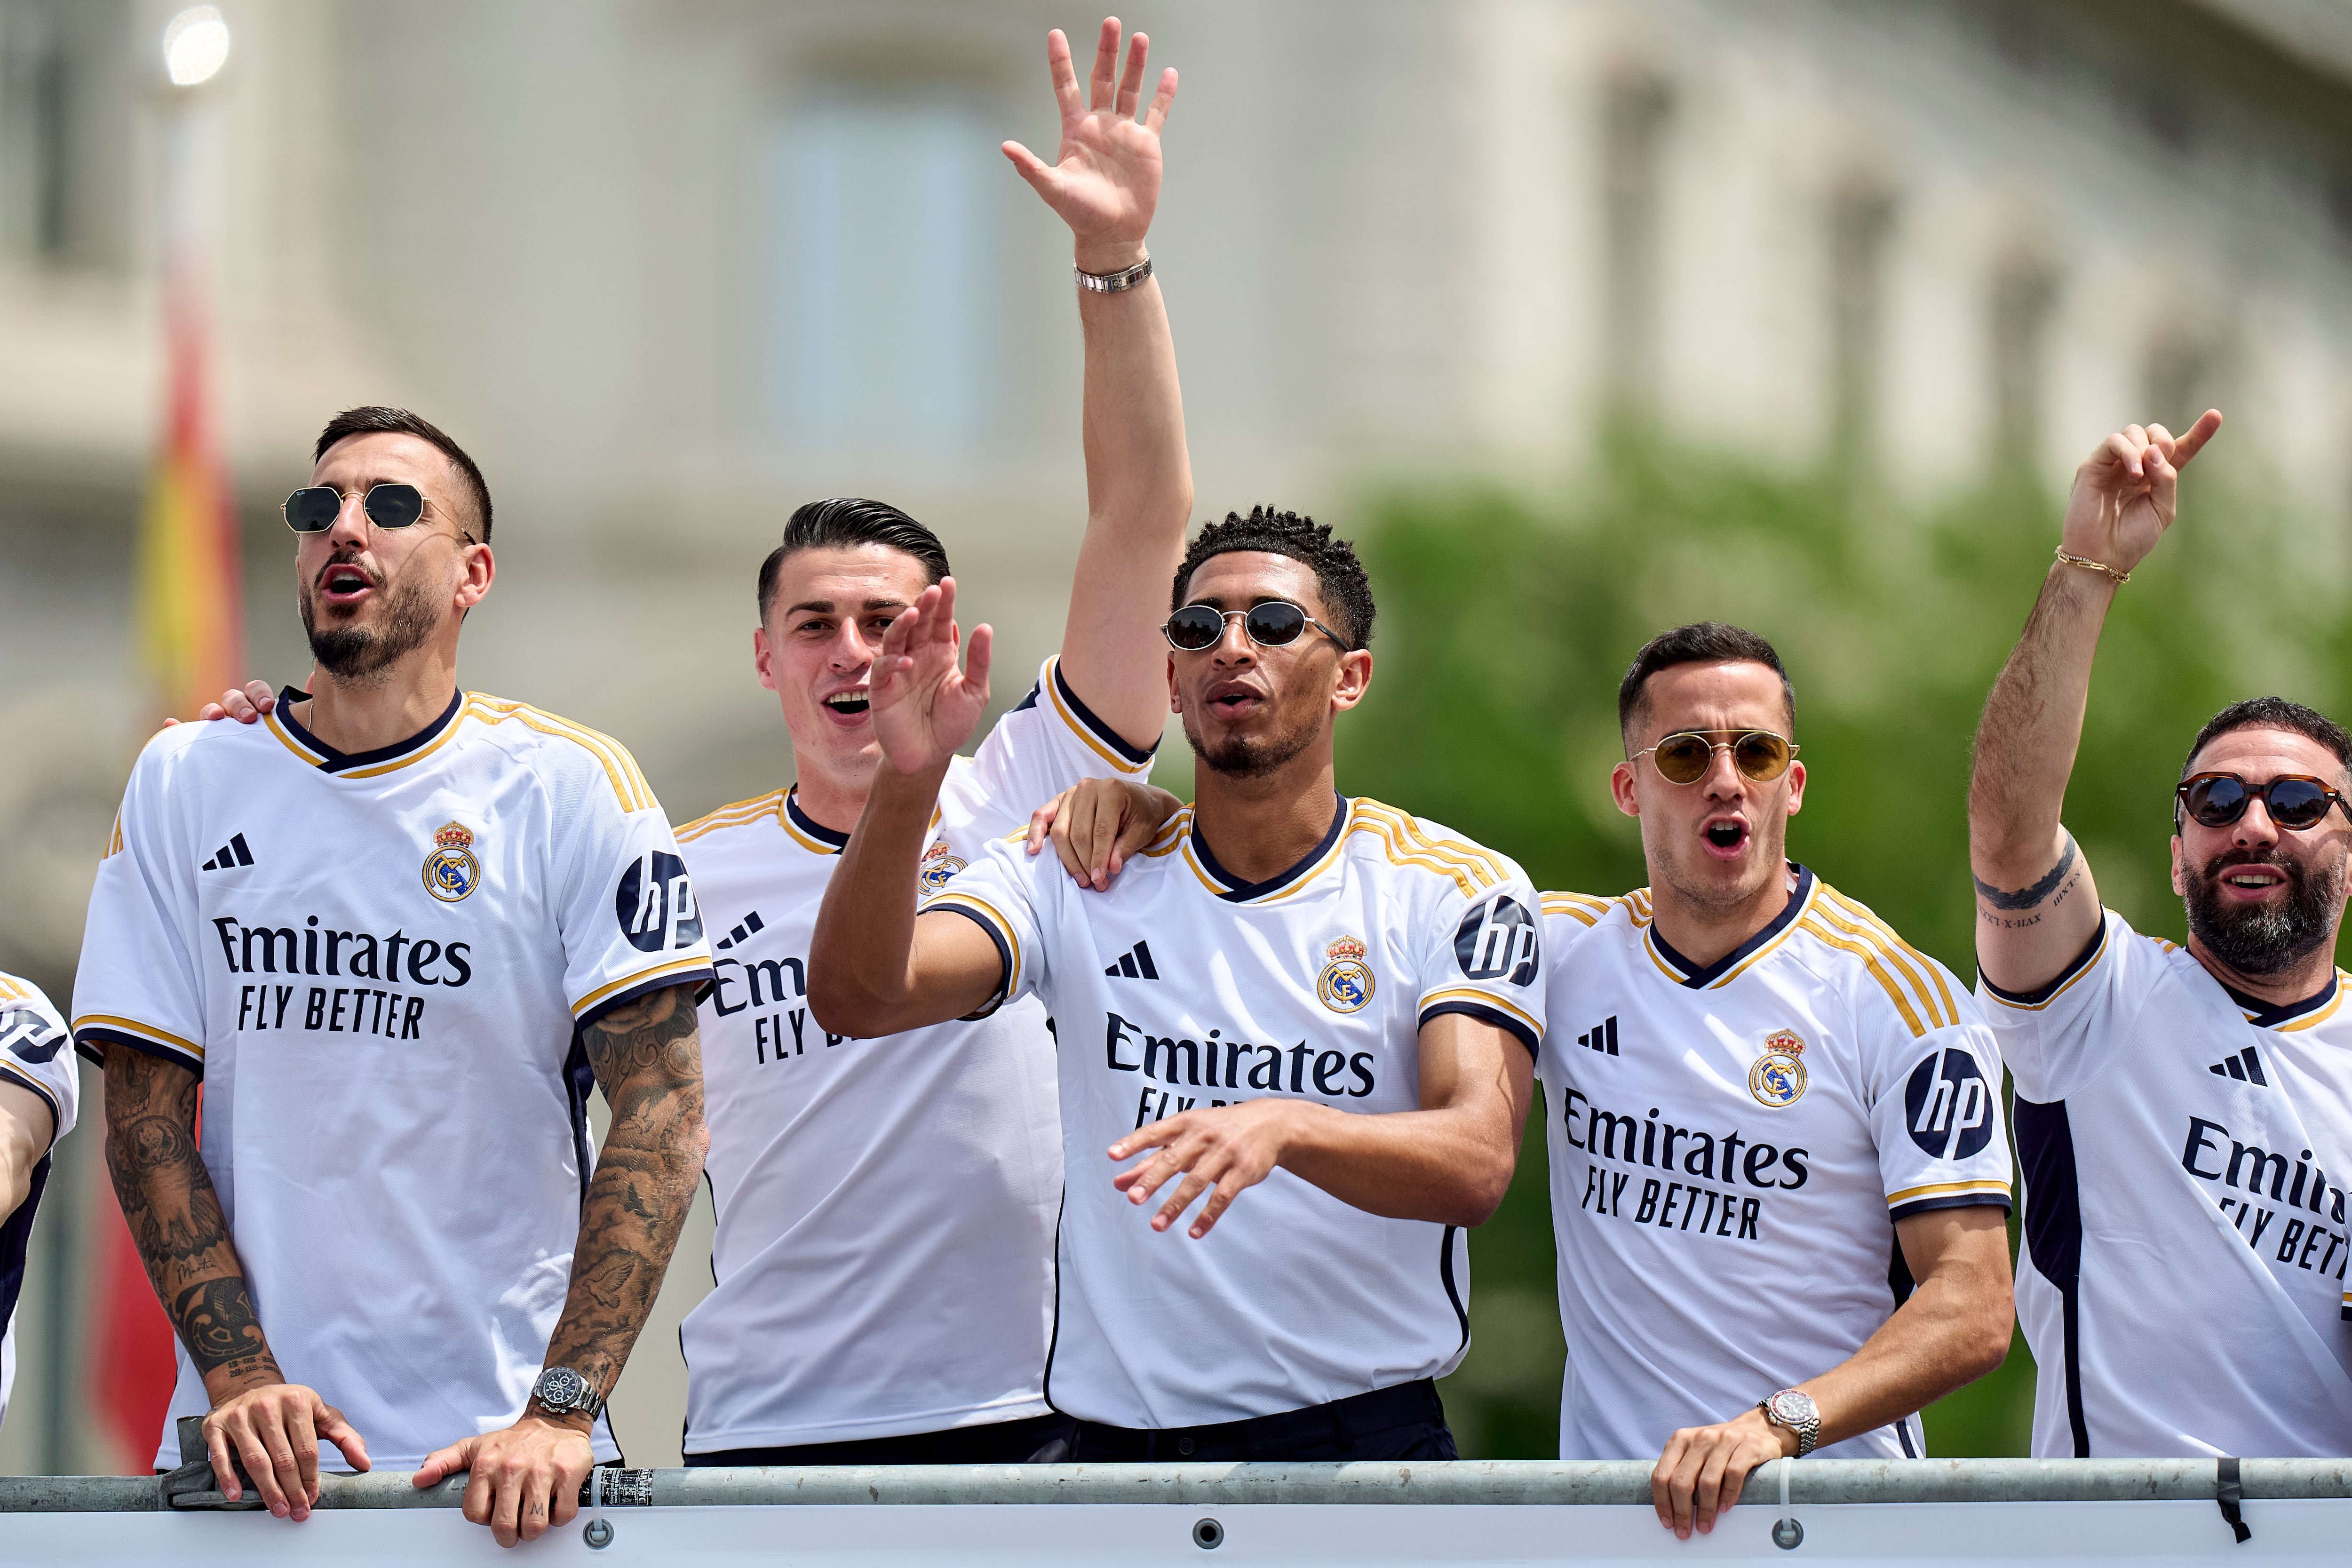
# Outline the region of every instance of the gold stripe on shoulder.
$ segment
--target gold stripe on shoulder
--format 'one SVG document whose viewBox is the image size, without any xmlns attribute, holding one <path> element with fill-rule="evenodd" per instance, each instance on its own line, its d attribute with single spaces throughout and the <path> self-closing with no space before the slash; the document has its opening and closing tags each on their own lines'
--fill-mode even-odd
<svg viewBox="0 0 2352 1568">
<path fill-rule="evenodd" d="M 1192 808 L 1188 804 L 1171 816 L 1162 826 L 1158 836 L 1139 852 L 1144 856 L 1157 858 L 1173 852 L 1188 835 L 1192 818 Z"/>
<path fill-rule="evenodd" d="M 1475 900 L 1483 889 L 1475 870 L 1464 865 L 1413 852 L 1397 842 L 1394 826 L 1378 816 L 1367 816 L 1351 824 L 1343 839 L 1359 831 L 1370 833 L 1381 842 L 1386 858 L 1393 865 L 1424 869 L 1451 879 L 1466 898 Z"/>
<path fill-rule="evenodd" d="M 1489 886 L 1507 880 L 1502 860 L 1493 853 L 1465 840 L 1437 840 L 1424 832 L 1412 815 L 1369 797 L 1358 797 L 1357 806 L 1363 814 L 1379 816 L 1391 822 L 1415 848 L 1435 857 L 1459 861 Z"/>
<path fill-rule="evenodd" d="M 1563 891 L 1545 891 L 1538 896 L 1541 911 L 1547 915 L 1563 915 L 1575 919 L 1590 929 L 1608 914 L 1616 901 L 1592 896 Z"/>
<path fill-rule="evenodd" d="M 32 993 L 27 985 L 5 974 L 0 974 L 0 1000 L 30 1000 Z"/>
<path fill-rule="evenodd" d="M 1925 982 L 1919 986 L 1923 1001 L 1941 1004 L 1937 1009 L 1946 1026 L 1957 1026 L 1960 1016 L 1949 986 L 1945 983 L 1941 967 L 1908 942 L 1875 912 L 1825 883 L 1819 883 L 1823 896 L 1843 912 L 1875 931 L 1885 943 L 1890 944 L 1898 962 L 1906 958 Z M 1927 987 L 1932 984 L 1934 994 L 1930 997 Z"/>
<path fill-rule="evenodd" d="M 768 816 L 782 816 L 787 790 L 779 789 L 766 795 L 724 805 L 676 829 L 675 837 L 681 844 L 722 827 L 744 825 Z"/>
<path fill-rule="evenodd" d="M 1895 943 L 1875 928 L 1853 919 L 1837 900 L 1824 897 L 1809 917 L 1855 940 L 1869 948 L 1873 959 L 1898 976 L 1918 1005 L 1919 1013 L 1931 1029 L 1945 1027 L 1949 1021 L 1937 1005 L 1935 994 L 1919 972 Z"/>
<path fill-rule="evenodd" d="M 652 794 L 626 749 L 608 736 L 517 701 L 469 692 L 467 711 L 479 716 L 484 724 L 496 725 L 510 718 L 541 733 L 570 740 L 598 758 L 625 812 L 633 814 L 653 805 Z M 449 733 L 458 727 L 453 722 Z"/>
<path fill-rule="evenodd" d="M 1806 916 L 1795 924 L 1828 945 L 1859 957 L 1870 973 L 1880 984 L 1916 1037 L 1923 1037 L 1929 1030 L 1914 1008 L 1906 986 L 1889 972 L 1875 943 L 1843 937 L 1816 912 Z"/>
</svg>

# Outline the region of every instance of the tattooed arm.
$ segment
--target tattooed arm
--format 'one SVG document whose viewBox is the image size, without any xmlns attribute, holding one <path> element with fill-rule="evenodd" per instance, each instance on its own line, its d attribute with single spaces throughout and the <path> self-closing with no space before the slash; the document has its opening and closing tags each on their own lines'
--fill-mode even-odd
<svg viewBox="0 0 2352 1568">
<path fill-rule="evenodd" d="M 663 989 L 608 1012 L 583 1031 L 583 1045 L 613 1115 L 585 1203 L 564 1311 L 553 1333 L 544 1365 L 576 1370 L 601 1394 L 609 1394 L 651 1308 L 692 1201 L 707 1150 L 697 1012 L 690 984 Z M 414 1479 L 422 1489 L 462 1469 L 471 1471 L 463 1509 L 469 1521 L 490 1525 L 500 1545 L 510 1546 L 569 1522 L 576 1512 L 578 1489 L 593 1464 L 590 1419 L 546 1412 L 534 1401 L 513 1427 L 458 1442 L 432 1455 Z"/>
<path fill-rule="evenodd" d="M 1969 798 L 1970 857 L 1978 905 L 1977 949 L 1984 977 L 2005 991 L 2030 992 L 2051 982 L 2089 944 L 2103 917 L 2089 866 L 2059 817 L 2079 744 L 2098 638 L 2118 585 L 2109 573 L 2061 561 L 2052 566 L 2023 632 L 1988 699 L 1977 735 Z M 2219 429 L 2222 417 L 2210 410 L 2178 439 L 2159 426 L 2132 426 L 2106 438 L 2077 471 L 2064 516 L 2062 550 L 2127 574 L 2154 548 L 2177 512 L 2179 472 Z"/>
<path fill-rule="evenodd" d="M 197 1079 L 185 1068 L 120 1045 L 109 1045 L 105 1064 L 106 1154 L 118 1200 L 154 1289 L 203 1381 L 212 1407 L 204 1423 L 209 1455 L 226 1498 L 242 1494 L 229 1455 L 236 1453 L 274 1516 L 303 1520 L 318 1496 L 318 1439 L 332 1441 L 356 1470 L 369 1469 L 363 1439 L 310 1388 L 288 1383 L 270 1352 L 221 1208 L 194 1139 Z"/>
</svg>

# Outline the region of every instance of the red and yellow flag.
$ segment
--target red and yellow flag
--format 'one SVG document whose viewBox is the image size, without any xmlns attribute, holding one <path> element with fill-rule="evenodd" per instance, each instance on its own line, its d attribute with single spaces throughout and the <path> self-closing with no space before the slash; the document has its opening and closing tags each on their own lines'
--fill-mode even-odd
<svg viewBox="0 0 2352 1568">
<path fill-rule="evenodd" d="M 244 678 L 240 554 L 235 509 L 213 431 L 208 384 L 208 344 L 198 289 L 186 269 L 175 268 L 166 282 L 165 303 L 169 353 L 168 411 L 163 444 L 152 473 L 142 517 L 137 566 L 136 611 L 142 662 L 161 712 L 185 719 Z"/>
</svg>

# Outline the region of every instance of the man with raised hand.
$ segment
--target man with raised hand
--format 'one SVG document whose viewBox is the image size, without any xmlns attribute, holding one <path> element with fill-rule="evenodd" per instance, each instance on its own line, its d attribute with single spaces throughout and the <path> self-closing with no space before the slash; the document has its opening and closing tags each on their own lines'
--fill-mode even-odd
<svg viewBox="0 0 2352 1568">
<path fill-rule="evenodd" d="M 302 1520 L 316 1500 L 321 1437 L 353 1468 L 415 1468 L 419 1487 L 470 1469 L 464 1512 L 508 1546 L 569 1521 L 589 1467 L 619 1452 L 597 1418 L 654 1299 L 700 1172 L 704 1138 L 694 992 L 712 973 L 692 890 L 663 814 L 625 748 L 529 706 L 460 689 L 455 674 L 460 627 L 494 583 L 490 499 L 478 466 L 450 437 L 412 413 L 372 406 L 339 414 L 318 437 L 312 482 L 289 498 L 299 606 L 315 663 L 310 691 L 284 691 L 259 723 L 168 727 L 135 764 L 91 899 L 75 997 L 74 1039 L 106 1072 L 107 1152 L 118 1198 L 182 1348 L 171 1417 L 198 1413 L 226 1496 L 241 1496 L 236 1459 L 275 1515 Z M 584 1106 L 593 1084 L 614 1111 L 602 1152 L 589 1148 Z"/>
<path fill-rule="evenodd" d="M 684 1322 L 689 1465 L 978 1463 L 1057 1459 L 1068 1452 L 1069 1420 L 1048 1406 L 1042 1386 L 1053 1316 L 1053 1237 L 1063 1177 L 1050 1019 L 1038 1001 L 909 1031 L 832 1032 L 810 1016 L 811 934 L 822 897 L 883 760 L 870 703 L 873 663 L 887 626 L 949 573 L 947 552 L 931 530 L 882 501 L 835 499 L 799 509 L 760 572 L 755 663 L 791 731 L 798 784 L 689 824 L 679 836 L 719 951 L 704 1016 L 717 1226 L 713 1289 Z M 1073 232 L 1086 354 L 1083 424 L 1090 503 L 1060 651 L 969 757 L 953 759 L 919 852 L 891 890 L 943 885 L 1056 793 L 1088 776 L 1143 773 L 1166 713 L 1154 598 L 1180 556 L 1192 494 L 1168 315 L 1143 252 L 1160 184 L 1160 132 L 1177 89 L 1172 69 L 1141 106 L 1149 40 L 1135 34 L 1120 77 L 1120 25 L 1111 19 L 1100 30 L 1087 106 L 1062 33 L 1048 36 L 1047 62 L 1063 118 L 1060 159 L 1049 166 L 1012 142 L 1005 153 Z"/>
<path fill-rule="evenodd" d="M 1977 737 L 1969 813 L 1981 991 L 2015 1082 L 2014 1126 L 2026 1196 L 2020 1311 L 2039 1367 L 2032 1451 L 2042 1457 L 2340 1457 L 2352 1452 L 2352 1336 L 2346 1328 L 2347 1174 L 2352 1172 L 2352 1017 L 2334 957 L 2347 896 L 2352 734 L 2309 707 L 2267 696 L 2224 708 L 2191 741 L 2175 794 L 2171 883 L 2186 910 L 2187 946 L 2142 934 L 2101 904 L 2087 859 L 2061 820 L 2100 633 L 2110 605 L 2177 516 L 2179 475 L 2222 424 L 2211 410 L 2178 438 L 2161 426 L 2130 426 L 2104 440 L 2074 477 L 2057 554 L 2022 634 L 1990 693 Z"/>
<path fill-rule="evenodd" d="M 1617 808 L 1638 820 L 1650 886 L 1622 898 L 1544 895 L 1551 1031 L 1542 1053 L 1561 1312 L 1569 1355 L 1561 1402 L 1562 1458 L 1656 1458 L 1651 1484 L 1659 1521 L 1683 1538 L 1708 1531 L 1758 1466 L 1787 1455 L 1895 1459 L 1925 1454 L 1916 1412 L 2001 1363 L 2013 1325 L 2006 1225 L 2011 1168 L 1998 1114 L 2001 1068 L 1991 1034 L 1961 984 L 1857 902 L 1787 858 L 1788 826 L 1804 800 L 1791 683 L 1769 642 L 1741 627 L 1703 622 L 1664 632 L 1639 650 L 1618 691 L 1624 754 L 1610 778 Z"/>
<path fill-rule="evenodd" d="M 812 1020 L 854 1037 L 924 1027 L 1038 996 L 1055 1018 L 1066 1181 L 1047 1397 L 1077 1419 L 1076 1460 L 1438 1458 L 1454 1455 L 1433 1382 L 1457 1364 L 1467 1342 L 1466 1228 L 1486 1219 L 1509 1184 L 1543 1020 L 1534 895 L 1517 867 L 1431 824 L 1334 790 L 1332 729 L 1371 678 L 1370 585 L 1350 547 L 1306 518 L 1260 510 L 1203 529 L 1173 577 L 1166 689 L 1197 757 L 1195 802 L 1103 892 L 1011 841 L 995 844 L 918 910 L 914 885 L 952 757 L 986 707 L 990 630 L 973 631 L 969 670 L 959 670 L 952 580 L 930 588 L 891 626 L 869 679 L 881 763 L 818 918 L 809 972 Z M 1199 1201 L 1186 1240 L 1168 1235 Z M 1136 1161 L 1114 1175 L 1097 1161 Z"/>
<path fill-rule="evenodd" d="M 0 1424 L 4 1424 L 16 1363 L 13 1314 L 24 1282 L 30 1234 L 37 1206 L 52 1170 L 51 1152 L 77 1119 L 79 1081 L 66 1023 L 38 988 L 27 981 L 0 972 Z"/>
</svg>

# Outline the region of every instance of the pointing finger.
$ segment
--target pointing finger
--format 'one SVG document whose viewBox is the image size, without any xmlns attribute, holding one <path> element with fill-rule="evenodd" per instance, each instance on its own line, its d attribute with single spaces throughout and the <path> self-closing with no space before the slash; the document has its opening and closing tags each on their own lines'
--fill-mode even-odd
<svg viewBox="0 0 2352 1568">
<path fill-rule="evenodd" d="M 2224 416 L 2217 410 L 2209 408 L 2189 430 L 2182 435 L 2176 444 L 2172 460 L 2176 468 L 2185 467 L 2221 427 Z"/>
</svg>

